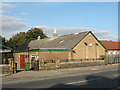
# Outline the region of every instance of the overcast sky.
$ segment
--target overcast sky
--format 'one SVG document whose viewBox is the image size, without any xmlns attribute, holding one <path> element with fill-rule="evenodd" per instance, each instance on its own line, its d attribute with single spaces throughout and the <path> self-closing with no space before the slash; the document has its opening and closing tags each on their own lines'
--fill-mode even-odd
<svg viewBox="0 0 120 90">
<path fill-rule="evenodd" d="M 73 33 L 78 33 L 84 31 L 91 31 L 99 38 L 97 39 L 108 40 L 117 40 L 118 36 L 118 3 L 116 2 L 71 2 L 9 2 L 5 2 L 3 3 L 2 4 L 2 9 L 0 12 L 2 15 L 2 36 L 6 37 L 8 39 L 13 35 L 17 33 L 18 32 L 25 32 L 31 28 L 36 26 L 43 29 L 44 32 L 50 37 L 51 37 L 53 32 L 53 28 L 56 27 L 57 31 L 58 34 L 61 35 Z"/>
</svg>

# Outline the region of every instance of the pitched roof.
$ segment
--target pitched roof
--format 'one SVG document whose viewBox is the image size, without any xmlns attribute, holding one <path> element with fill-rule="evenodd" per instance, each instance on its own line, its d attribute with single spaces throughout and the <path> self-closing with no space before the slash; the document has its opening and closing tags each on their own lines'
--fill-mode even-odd
<svg viewBox="0 0 120 90">
<path fill-rule="evenodd" d="M 0 45 L 0 53 L 7 52 L 11 52 L 12 49 L 3 45 Z"/>
<path fill-rule="evenodd" d="M 0 49 L 4 50 L 4 49 L 8 50 L 12 50 L 12 49 L 3 45 L 0 45 Z"/>
<path fill-rule="evenodd" d="M 55 37 L 42 39 L 29 41 L 25 42 L 25 43 L 18 47 L 17 48 L 14 52 L 28 51 L 28 49 L 29 47 L 29 50 L 40 49 L 69 49 L 73 48 L 76 44 L 84 38 L 90 31 L 86 31 L 88 32 L 83 32 L 76 34 L 71 34 Z"/>
<path fill-rule="evenodd" d="M 15 52 L 26 51 L 28 50 L 28 46 L 30 41 L 26 41 L 25 43 L 20 46 L 16 48 Z"/>
<path fill-rule="evenodd" d="M 120 50 L 120 42 L 110 41 L 104 41 L 100 40 L 101 43 L 109 50 Z"/>
<path fill-rule="evenodd" d="M 29 45 L 30 49 L 69 49 L 73 48 L 76 44 L 86 36 L 90 31 L 86 31 L 88 32 L 83 32 L 76 34 L 71 34 L 55 37 L 42 39 L 38 40 L 34 40 L 30 41 Z"/>
</svg>

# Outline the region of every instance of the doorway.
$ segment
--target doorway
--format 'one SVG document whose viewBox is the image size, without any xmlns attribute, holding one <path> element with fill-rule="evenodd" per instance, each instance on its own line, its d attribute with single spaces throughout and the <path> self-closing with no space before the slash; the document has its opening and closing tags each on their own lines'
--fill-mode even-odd
<svg viewBox="0 0 120 90">
<path fill-rule="evenodd" d="M 25 55 L 20 55 L 20 68 L 25 68 Z"/>
</svg>

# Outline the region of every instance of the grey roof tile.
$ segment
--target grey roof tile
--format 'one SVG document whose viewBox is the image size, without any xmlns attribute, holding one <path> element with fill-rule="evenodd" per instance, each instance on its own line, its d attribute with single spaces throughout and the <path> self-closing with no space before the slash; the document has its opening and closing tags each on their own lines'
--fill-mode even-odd
<svg viewBox="0 0 120 90">
<path fill-rule="evenodd" d="M 50 48 L 55 48 L 53 49 L 57 48 L 61 48 L 70 49 L 76 45 L 79 41 L 83 39 L 84 35 L 85 37 L 86 35 L 87 34 L 91 31 L 86 31 L 88 32 L 83 32 L 76 34 L 72 34 L 66 35 L 55 37 L 43 39 L 37 40 L 32 40 L 29 44 L 30 49 L 35 49 Z"/>
</svg>

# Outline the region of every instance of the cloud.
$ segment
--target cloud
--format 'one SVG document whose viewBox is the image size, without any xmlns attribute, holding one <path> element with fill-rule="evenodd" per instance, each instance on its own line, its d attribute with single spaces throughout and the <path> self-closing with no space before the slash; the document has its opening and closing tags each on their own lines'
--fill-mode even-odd
<svg viewBox="0 0 120 90">
<path fill-rule="evenodd" d="M 22 19 L 11 16 L 1 15 L 0 16 L 1 17 L 3 18 L 0 18 L 0 21 L 3 21 L 1 22 L 0 23 L 0 26 L 1 24 L 0 28 L 2 28 L 2 35 L 6 37 L 8 39 L 13 35 L 16 33 L 26 29 L 27 25 L 26 24 L 22 22 Z M 0 11 L 0 13 L 9 13 L 11 10 L 12 9 L 16 7 L 15 5 L 3 3 L 3 4 L 0 3 L 1 6 L 2 4 L 2 11 Z M 0 33 L 1 35 L 1 31 Z"/>
<path fill-rule="evenodd" d="M 7 39 L 11 37 L 11 33 L 12 34 L 19 31 L 20 33 L 20 31 L 25 29 L 27 26 L 25 23 L 19 21 L 23 20 L 21 19 L 9 16 L 3 16 L 2 25 L 2 35 L 4 35 Z"/>
<path fill-rule="evenodd" d="M 15 5 L 9 4 L 2 4 L 2 9 L 11 9 L 17 7 Z"/>
<path fill-rule="evenodd" d="M 3 15 L 2 18 L 2 22 L 10 22 L 21 21 L 23 19 L 16 18 L 11 16 L 7 16 Z"/>
<path fill-rule="evenodd" d="M 99 31 L 97 30 L 94 34 L 100 38 L 101 39 L 111 39 L 115 37 L 111 35 L 110 35 L 109 31 Z"/>
<path fill-rule="evenodd" d="M 0 3 L 0 13 L 9 13 L 11 9 L 15 8 L 17 6 L 10 4 Z"/>
<path fill-rule="evenodd" d="M 2 29 L 4 33 L 8 32 L 17 31 L 24 28 L 25 27 L 27 26 L 23 23 L 21 22 L 7 22 L 2 24 Z"/>
<path fill-rule="evenodd" d="M 0 19 L 2 22 L 2 35 L 4 36 L 8 39 L 13 35 L 16 33 L 22 31 L 20 30 L 24 30 L 27 26 L 25 23 L 21 22 L 22 20 L 22 19 L 10 16 L 5 16 L 4 14 L 2 17 L 2 20 Z"/>
<path fill-rule="evenodd" d="M 115 41 L 119 41 L 120 43 L 120 36 L 114 38 L 111 40 Z"/>
<path fill-rule="evenodd" d="M 108 30 L 100 30 L 92 28 L 82 27 L 62 27 L 60 28 L 56 28 L 58 34 L 61 35 L 69 34 L 74 33 L 78 33 L 86 31 L 92 31 L 95 35 L 96 36 L 98 37 L 96 38 L 103 39 L 112 39 L 115 37 L 111 35 L 110 34 Z M 42 29 L 43 29 L 44 32 L 51 37 L 52 37 L 53 32 L 54 28 L 55 27 L 45 26 L 35 26 Z"/>
<path fill-rule="evenodd" d="M 27 15 L 27 13 L 26 12 L 22 12 L 21 15 Z"/>
<path fill-rule="evenodd" d="M 0 10 L 0 14 L 5 13 L 7 13 L 11 11 L 3 11 L 1 8 Z"/>
</svg>

